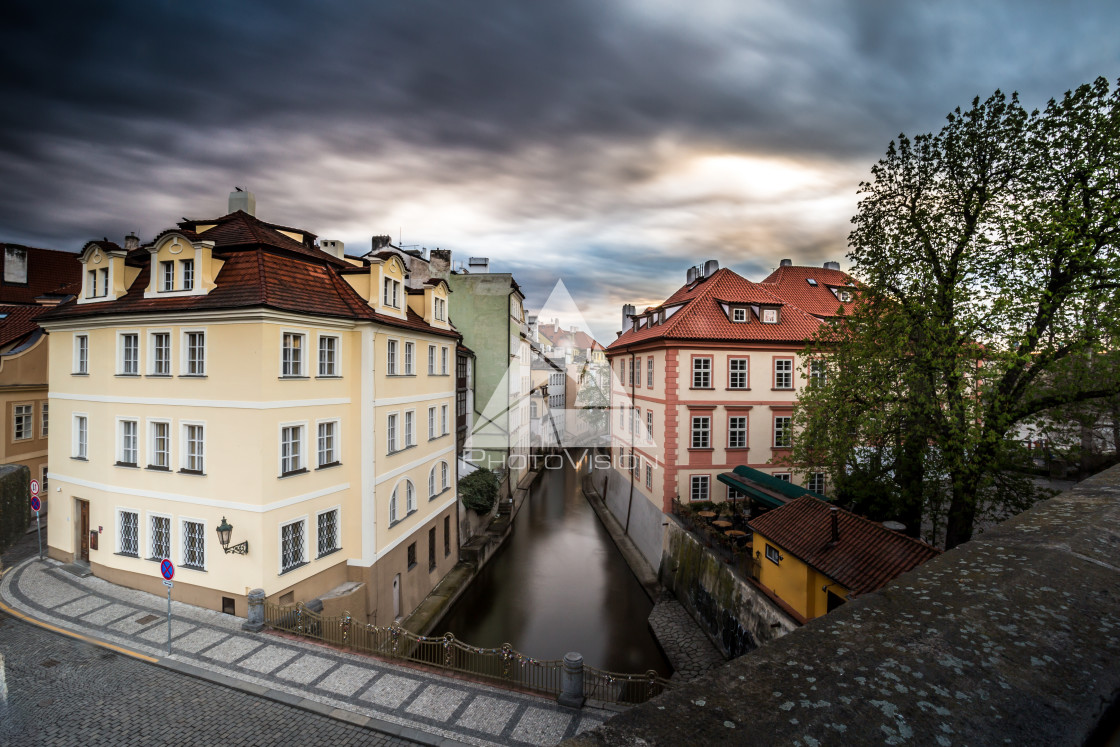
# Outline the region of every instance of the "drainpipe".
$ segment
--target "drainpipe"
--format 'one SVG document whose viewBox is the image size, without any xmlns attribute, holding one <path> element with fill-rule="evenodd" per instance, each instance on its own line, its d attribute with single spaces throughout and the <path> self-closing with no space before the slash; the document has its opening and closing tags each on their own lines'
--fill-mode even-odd
<svg viewBox="0 0 1120 747">
<path fill-rule="evenodd" d="M 633 405 L 635 394 L 635 383 L 636 379 L 634 367 L 635 361 L 634 352 L 630 352 L 630 367 L 631 407 L 628 416 L 630 425 L 631 439 L 631 447 L 630 452 L 631 460 L 629 465 L 630 485 L 627 515 L 624 529 L 624 533 L 628 534 L 629 525 L 631 514 L 634 492 L 634 468 L 635 448 L 634 446 L 636 425 L 634 419 L 634 412 Z"/>
</svg>

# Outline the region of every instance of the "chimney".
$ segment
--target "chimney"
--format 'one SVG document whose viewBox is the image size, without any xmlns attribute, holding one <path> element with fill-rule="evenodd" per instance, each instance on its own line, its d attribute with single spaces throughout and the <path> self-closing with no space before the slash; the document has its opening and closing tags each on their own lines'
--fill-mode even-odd
<svg viewBox="0 0 1120 747">
<path fill-rule="evenodd" d="M 780 267 L 789 267 L 793 265 L 792 259 L 785 258 L 780 260 Z"/>
<path fill-rule="evenodd" d="M 699 277 L 700 267 L 694 266 L 689 268 L 686 274 L 686 284 L 692 284 Z"/>
<path fill-rule="evenodd" d="M 835 506 L 830 506 L 831 526 L 831 543 L 837 543 L 840 539 L 838 518 L 839 516 L 839 508 Z"/>
<path fill-rule="evenodd" d="M 337 258 L 343 258 L 345 253 L 344 250 L 344 242 L 337 240 L 320 239 L 320 249 L 325 252 Z"/>
<path fill-rule="evenodd" d="M 839 262 L 833 261 L 828 261 L 823 264 L 824 269 L 835 270 L 840 271 L 840 266 Z"/>
<path fill-rule="evenodd" d="M 391 237 L 387 235 L 374 235 L 371 240 L 371 251 L 375 252 L 390 245 L 391 241 Z"/>
<path fill-rule="evenodd" d="M 629 330 L 633 325 L 633 321 L 631 317 L 635 314 L 636 310 L 635 306 L 631 304 L 627 304 L 622 307 L 622 331 L 625 332 Z"/>
<path fill-rule="evenodd" d="M 437 249 L 431 250 L 429 262 L 432 276 L 445 278 L 449 273 L 451 265 L 451 259 L 452 251 Z"/>
<path fill-rule="evenodd" d="M 138 249 L 140 244 L 139 239 L 135 232 L 131 232 L 125 237 L 124 244 L 124 248 L 126 252 L 130 252 L 136 249 Z"/>
<path fill-rule="evenodd" d="M 482 257 L 471 257 L 468 261 L 468 266 L 469 272 L 474 273 L 485 274 L 489 273 L 489 259 Z"/>
<path fill-rule="evenodd" d="M 233 213 L 239 210 L 255 217 L 255 197 L 253 193 L 246 191 L 240 187 L 235 187 L 235 190 L 229 194 L 228 207 L 228 212 Z"/>
<path fill-rule="evenodd" d="M 718 260 L 711 259 L 705 262 L 703 266 L 703 277 L 709 277 L 719 270 Z"/>
</svg>

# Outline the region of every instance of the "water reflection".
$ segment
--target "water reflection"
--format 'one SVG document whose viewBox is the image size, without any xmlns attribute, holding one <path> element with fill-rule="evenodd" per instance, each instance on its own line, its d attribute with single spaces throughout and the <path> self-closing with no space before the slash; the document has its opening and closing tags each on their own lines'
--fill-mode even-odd
<svg viewBox="0 0 1120 747">
<path fill-rule="evenodd" d="M 513 534 L 447 614 L 440 627 L 466 642 L 481 647 L 496 647 L 506 642 L 530 657 L 556 660 L 571 650 L 581 652 L 588 664 L 617 672 L 643 672 L 651 668 L 666 676 L 672 671 L 649 631 L 647 620 L 652 605 L 579 489 L 579 476 L 566 460 L 564 469 L 550 470 L 541 476 L 516 518 Z"/>
</svg>

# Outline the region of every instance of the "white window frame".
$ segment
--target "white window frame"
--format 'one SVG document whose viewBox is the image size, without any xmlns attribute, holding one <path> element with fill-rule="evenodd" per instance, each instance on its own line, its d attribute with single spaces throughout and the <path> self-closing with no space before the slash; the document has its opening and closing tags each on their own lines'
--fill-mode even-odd
<svg viewBox="0 0 1120 747">
<path fill-rule="evenodd" d="M 386 436 L 387 454 L 393 454 L 401 451 L 399 444 L 401 423 L 399 410 L 386 414 Z"/>
<path fill-rule="evenodd" d="M 175 283 L 176 277 L 175 264 L 174 260 L 167 261 L 159 260 L 159 292 L 169 292 L 174 291 L 176 287 Z"/>
<path fill-rule="evenodd" d="M 436 430 L 436 406 L 428 406 L 428 440 L 433 440 L 437 437 Z"/>
<path fill-rule="evenodd" d="M 389 526 L 391 527 L 396 524 L 401 520 L 399 513 L 399 500 L 398 489 L 400 482 L 394 486 L 390 496 L 389 504 L 388 508 L 389 512 Z"/>
<path fill-rule="evenodd" d="M 316 347 L 317 353 L 317 377 L 322 378 L 337 378 L 341 376 L 341 339 L 339 335 L 318 334 Z M 324 341 L 331 341 L 330 360 L 325 360 L 323 345 Z M 329 366 L 325 373 L 324 368 L 324 362 L 329 362 Z"/>
<path fill-rule="evenodd" d="M 277 528 L 278 550 L 278 575 L 282 575 L 295 570 L 309 563 L 308 515 L 304 515 L 278 524 Z M 303 524 L 302 536 L 300 544 L 300 556 L 295 562 L 285 567 L 284 554 L 284 528 L 299 524 Z"/>
<path fill-rule="evenodd" d="M 449 405 L 445 403 L 440 406 L 440 435 L 448 435 L 449 431 Z"/>
<path fill-rule="evenodd" d="M 692 475 L 690 478 L 690 487 L 689 496 L 690 502 L 707 501 L 711 499 L 710 486 L 710 475 Z M 698 486 L 702 486 L 702 497 L 696 497 Z"/>
<path fill-rule="evenodd" d="M 289 329 L 282 329 L 280 335 L 280 369 L 279 374 L 281 378 L 306 378 L 306 360 L 307 340 L 308 336 L 306 332 Z"/>
<path fill-rule="evenodd" d="M 307 431 L 308 421 L 281 422 L 278 427 L 278 477 L 285 477 L 305 472 L 307 467 Z M 293 462 L 291 456 L 284 454 L 289 442 L 285 437 L 285 430 L 295 429 L 296 438 L 294 442 L 298 451 Z M 292 469 L 285 469 L 285 462 L 295 465 Z"/>
<path fill-rule="evenodd" d="M 428 375 L 432 376 L 436 375 L 436 345 L 432 344 L 428 344 Z"/>
<path fill-rule="evenodd" d="M 448 462 L 442 459 L 439 463 L 441 468 L 441 475 L 440 479 L 441 487 L 441 492 L 450 489 L 450 470 Z"/>
<path fill-rule="evenodd" d="M 410 515 L 418 510 L 418 503 L 416 497 L 416 490 L 413 482 L 408 477 L 403 480 L 405 488 L 405 498 L 406 516 Z"/>
<path fill-rule="evenodd" d="M 654 439 L 653 438 L 653 410 L 647 410 L 646 417 L 646 421 L 647 435 L 650 440 Z"/>
<path fill-rule="evenodd" d="M 654 374 L 655 366 L 654 359 L 652 356 L 647 359 L 647 388 L 654 388 Z"/>
<path fill-rule="evenodd" d="M 149 345 L 148 356 L 149 364 L 147 372 L 149 376 L 165 376 L 169 377 L 173 374 L 172 364 L 172 333 L 170 329 L 158 329 L 154 330 L 150 330 L 148 334 Z M 166 336 L 166 368 L 164 372 L 159 371 L 158 362 L 158 352 L 160 347 L 156 338 L 161 335 Z"/>
<path fill-rule="evenodd" d="M 763 308 L 761 311 L 761 317 L 760 321 L 765 324 L 776 324 L 780 322 L 780 314 L 778 309 L 774 308 Z"/>
<path fill-rule="evenodd" d="M 206 421 L 180 421 L 180 447 L 179 472 L 206 475 Z M 202 465 L 202 470 L 194 470 L 191 466 L 189 428 L 198 427 L 202 429 L 201 452 L 200 458 Z"/>
<path fill-rule="evenodd" d="M 711 415 L 692 415 L 690 418 L 690 449 L 707 449 L 711 448 Z"/>
<path fill-rule="evenodd" d="M 653 474 L 652 463 L 647 460 L 645 468 L 645 480 L 647 489 L 652 490 L 653 486 Z"/>
<path fill-rule="evenodd" d="M 773 417 L 772 427 L 773 431 L 772 442 L 773 448 L 790 448 L 792 444 L 792 416 L 786 415 L 775 415 Z M 780 429 L 779 427 L 779 421 L 784 421 Z"/>
<path fill-rule="evenodd" d="M 338 551 L 342 549 L 341 534 L 341 505 L 334 506 L 315 513 L 316 547 L 316 558 L 320 558 Z M 320 541 L 320 536 L 319 529 L 321 517 L 331 513 L 335 513 L 334 528 L 334 537 L 333 546 L 325 552 Z"/>
<path fill-rule="evenodd" d="M 316 420 L 316 462 L 318 468 L 333 466 L 337 465 L 341 463 L 340 435 L 341 430 L 340 423 L 340 419 L 336 418 Z M 323 426 L 331 426 L 331 436 L 332 446 L 330 455 L 334 458 L 326 462 L 322 461 L 322 455 L 321 444 L 322 436 L 320 430 Z"/>
<path fill-rule="evenodd" d="M 396 338 L 387 338 L 386 343 L 386 376 L 397 376 L 399 371 L 400 362 L 399 357 L 401 355 L 400 344 L 400 340 Z"/>
<path fill-rule="evenodd" d="M 116 524 L 115 528 L 116 540 L 116 553 L 123 556 L 141 558 L 141 549 L 143 545 L 141 537 L 141 512 L 136 509 L 124 507 L 117 507 L 115 511 Z M 135 530 L 135 553 L 126 552 L 124 546 L 124 535 L 123 518 L 126 513 L 134 516 L 136 525 Z"/>
<path fill-rule="evenodd" d="M 140 434 L 139 429 L 140 419 L 133 417 L 119 416 L 115 418 L 116 424 L 117 457 L 116 461 L 117 466 L 140 467 Z M 129 423 L 133 429 L 133 445 L 135 452 L 133 461 L 126 461 L 125 428 Z"/>
<path fill-rule="evenodd" d="M 34 414 L 35 410 L 34 402 L 21 402 L 13 404 L 12 442 L 30 440 L 34 438 L 35 430 L 35 418 Z M 25 417 L 25 436 L 20 437 L 20 419 Z M 26 415 L 21 415 L 16 411 L 20 408 L 27 408 Z"/>
<path fill-rule="evenodd" d="M 146 550 L 148 559 L 155 560 L 159 560 L 172 557 L 171 553 L 173 544 L 174 524 L 173 517 L 169 514 L 158 512 L 149 512 L 146 514 L 147 520 L 146 524 L 147 530 L 146 542 L 147 546 Z M 156 538 L 156 533 L 153 526 L 153 519 L 162 519 L 167 521 L 167 554 L 156 555 L 154 545 Z"/>
<path fill-rule="evenodd" d="M 429 472 L 428 480 L 429 500 L 435 498 L 438 493 L 436 487 L 437 483 L 436 478 L 436 471 L 437 465 L 433 464 Z"/>
<path fill-rule="evenodd" d="M 712 389 L 712 382 L 713 358 L 709 356 L 697 356 L 692 359 L 692 369 L 691 388 L 696 389 Z M 702 379 L 706 375 L 707 383 L 703 385 L 698 385 L 698 376 Z M 699 364 L 706 364 L 706 366 Z"/>
<path fill-rule="evenodd" d="M 173 469 L 172 460 L 172 424 L 170 419 L 147 419 L 148 433 L 148 441 L 147 445 L 149 458 L 147 467 L 151 469 L 171 471 Z M 154 463 L 155 456 L 160 453 L 157 447 L 156 425 L 162 425 L 166 427 L 167 431 L 165 456 L 167 464 L 162 466 Z"/>
<path fill-rule="evenodd" d="M 140 372 L 141 351 L 140 340 L 141 336 L 139 330 L 119 330 L 117 334 L 117 368 L 116 375 L 121 376 L 140 376 Z M 129 361 L 127 354 L 126 338 L 135 339 L 135 356 Z M 130 361 L 132 366 L 132 371 L 128 370 Z"/>
<path fill-rule="evenodd" d="M 794 390 L 793 372 L 794 366 L 794 359 L 791 357 L 774 358 L 773 367 L 773 387 L 777 390 Z M 788 385 L 782 384 L 787 381 Z M 788 370 L 785 368 L 788 364 Z"/>
<path fill-rule="evenodd" d="M 740 449 L 747 448 L 748 444 L 748 415 L 728 415 L 728 430 L 727 449 Z M 733 437 L 738 433 L 741 437 L 741 443 L 735 444 Z M 736 427 L 733 422 L 737 420 L 742 420 L 742 427 Z"/>
<path fill-rule="evenodd" d="M 415 415 L 416 411 L 414 409 L 404 410 L 404 416 L 402 420 L 402 427 L 403 445 L 405 449 L 416 445 L 416 419 Z"/>
<path fill-rule="evenodd" d="M 441 346 L 440 353 L 441 356 L 440 361 L 440 375 L 445 376 L 449 375 L 449 350 L 447 346 Z"/>
<path fill-rule="evenodd" d="M 202 519 L 180 515 L 178 523 L 178 532 L 180 540 L 179 568 L 206 572 L 207 568 L 207 552 L 208 546 L 206 528 L 207 522 Z M 185 526 L 189 523 L 202 525 L 201 539 L 202 543 L 201 554 L 202 563 L 198 566 L 189 564 L 187 560 L 188 545 Z"/>
<path fill-rule="evenodd" d="M 825 472 L 811 472 L 808 477 L 806 488 L 811 491 L 820 495 L 824 495 L 825 485 Z"/>
<path fill-rule="evenodd" d="M 792 474 L 789 472 L 778 472 L 771 475 L 775 478 L 784 481 L 784 482 L 792 484 Z"/>
<path fill-rule="evenodd" d="M 179 259 L 179 266 L 180 286 L 181 290 L 190 291 L 194 289 L 195 272 L 194 262 L 193 258 Z"/>
<path fill-rule="evenodd" d="M 83 412 L 74 412 L 72 415 L 72 458 L 88 460 L 88 433 L 89 429 L 88 414 Z"/>
<path fill-rule="evenodd" d="M 49 434 L 49 401 L 42 401 L 40 404 L 40 425 L 39 429 L 40 433 L 40 438 L 47 438 Z"/>
<path fill-rule="evenodd" d="M 782 557 L 779 550 L 768 543 L 765 543 L 765 556 L 768 560 L 776 565 L 780 564 Z"/>
<path fill-rule="evenodd" d="M 75 334 L 73 346 L 73 359 L 72 374 L 83 375 L 88 375 L 89 371 L 89 338 L 88 334 Z"/>
<path fill-rule="evenodd" d="M 731 321 L 734 323 L 745 323 L 748 321 L 746 308 L 742 307 L 737 307 L 732 309 L 732 317 Z"/>
<path fill-rule="evenodd" d="M 206 377 L 206 372 L 208 337 L 206 328 L 193 328 L 180 330 L 181 344 L 181 367 L 180 376 L 187 377 Z M 201 359 L 197 371 L 191 373 L 190 343 L 191 335 L 202 334 Z"/>
<path fill-rule="evenodd" d="M 745 390 L 749 389 L 749 367 L 750 369 L 749 357 L 741 356 L 732 356 L 728 358 L 728 388 L 736 390 Z M 741 363 L 744 368 L 740 371 L 735 370 L 735 364 Z M 741 377 L 741 385 L 737 384 L 736 377 Z"/>
<path fill-rule="evenodd" d="M 809 383 L 811 387 L 818 387 L 827 385 L 827 376 L 828 374 L 826 361 L 821 358 L 814 358 L 809 361 Z"/>
<path fill-rule="evenodd" d="M 410 376 L 415 375 L 415 342 L 407 340 L 404 343 L 403 368 L 403 375 Z"/>
</svg>

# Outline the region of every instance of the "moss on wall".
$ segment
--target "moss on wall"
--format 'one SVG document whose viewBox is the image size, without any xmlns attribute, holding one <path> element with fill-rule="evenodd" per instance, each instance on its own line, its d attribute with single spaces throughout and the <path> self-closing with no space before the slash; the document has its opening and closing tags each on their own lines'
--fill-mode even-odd
<svg viewBox="0 0 1120 747">
<path fill-rule="evenodd" d="M 0 465 L 0 552 L 4 551 L 18 539 L 26 529 L 31 519 L 29 484 L 30 474 L 28 467 L 21 465 Z"/>
</svg>

